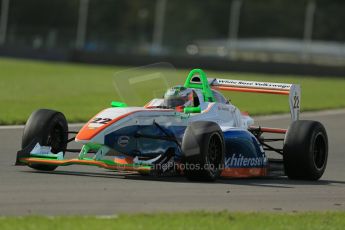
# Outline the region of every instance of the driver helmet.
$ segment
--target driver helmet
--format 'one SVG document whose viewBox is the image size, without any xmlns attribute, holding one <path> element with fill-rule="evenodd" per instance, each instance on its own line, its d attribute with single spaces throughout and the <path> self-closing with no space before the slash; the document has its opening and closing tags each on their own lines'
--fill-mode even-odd
<svg viewBox="0 0 345 230">
<path fill-rule="evenodd" d="M 166 107 L 174 109 L 179 108 L 184 108 L 184 107 L 193 105 L 193 90 L 185 87 L 183 86 L 176 86 L 167 90 L 164 96 L 164 104 Z"/>
</svg>

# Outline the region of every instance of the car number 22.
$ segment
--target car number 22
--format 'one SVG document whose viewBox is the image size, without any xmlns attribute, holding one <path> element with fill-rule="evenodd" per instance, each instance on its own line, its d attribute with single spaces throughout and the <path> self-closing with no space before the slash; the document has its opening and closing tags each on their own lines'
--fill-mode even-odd
<svg viewBox="0 0 345 230">
<path fill-rule="evenodd" d="M 107 124 L 111 121 L 113 120 L 109 118 L 93 118 L 93 121 L 92 119 L 91 123 L 106 124 Z"/>
</svg>

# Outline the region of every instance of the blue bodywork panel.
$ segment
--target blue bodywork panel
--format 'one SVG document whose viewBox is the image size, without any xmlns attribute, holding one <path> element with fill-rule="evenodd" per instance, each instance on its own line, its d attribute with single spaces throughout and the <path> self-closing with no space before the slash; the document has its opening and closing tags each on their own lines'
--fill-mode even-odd
<svg viewBox="0 0 345 230">
<path fill-rule="evenodd" d="M 148 136 L 161 137 L 165 137 L 168 135 L 174 137 L 179 141 L 181 141 L 186 128 L 187 127 L 181 126 L 169 126 L 169 128 L 161 126 L 162 129 L 155 125 L 148 125 L 146 126 L 138 125 L 133 126 L 125 127 L 116 131 L 105 136 L 105 145 L 113 149 L 118 152 L 131 156 L 139 156 L 154 157 L 165 153 L 168 148 L 174 148 L 178 150 L 176 143 L 169 140 L 165 140 L 146 137 Z M 176 155 L 180 157 L 181 153 L 177 151 Z"/>
<path fill-rule="evenodd" d="M 223 133 L 224 135 L 226 149 L 225 156 L 225 168 L 262 168 L 267 166 L 267 159 L 263 149 L 260 144 L 257 140 L 255 136 L 248 131 L 244 130 L 237 130 L 233 130 L 227 131 Z"/>
</svg>

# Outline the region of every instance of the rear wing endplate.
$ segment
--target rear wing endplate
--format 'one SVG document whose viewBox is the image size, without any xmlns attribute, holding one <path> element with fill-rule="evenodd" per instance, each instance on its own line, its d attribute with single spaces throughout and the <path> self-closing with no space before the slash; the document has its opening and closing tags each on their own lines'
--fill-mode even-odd
<svg viewBox="0 0 345 230">
<path fill-rule="evenodd" d="M 240 80 L 221 79 L 213 78 L 208 78 L 208 82 L 212 89 L 218 90 L 233 91 L 245 92 L 260 93 L 270 94 L 285 95 L 289 95 L 289 100 L 291 119 L 294 121 L 299 119 L 300 108 L 301 96 L 301 89 L 300 85 L 296 84 L 275 83 L 269 82 L 246 81 Z"/>
</svg>

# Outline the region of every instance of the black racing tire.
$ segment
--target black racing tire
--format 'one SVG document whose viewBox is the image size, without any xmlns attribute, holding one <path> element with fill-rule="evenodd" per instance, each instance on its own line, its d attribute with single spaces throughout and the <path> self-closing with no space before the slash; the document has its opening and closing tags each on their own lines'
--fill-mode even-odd
<svg viewBox="0 0 345 230">
<path fill-rule="evenodd" d="M 318 180 L 323 174 L 327 165 L 328 151 L 328 139 L 326 131 L 324 127 L 319 121 L 300 120 L 298 121 L 294 121 L 290 126 L 285 137 L 283 149 L 283 157 L 285 174 L 291 179 L 302 180 Z"/>
<path fill-rule="evenodd" d="M 62 113 L 52 110 L 44 109 L 40 109 L 33 112 L 27 121 L 24 130 L 22 140 L 22 150 L 29 145 L 36 144 L 31 142 L 38 142 L 42 146 L 51 146 L 51 152 L 54 153 L 65 152 L 67 146 L 68 134 L 68 125 L 65 117 Z M 35 164 L 31 164 L 28 166 L 36 170 L 51 171 L 55 170 L 58 167 L 53 165 Z"/>
<path fill-rule="evenodd" d="M 198 121 L 190 123 L 186 130 L 182 142 L 182 149 L 184 161 L 184 167 L 183 171 L 186 178 L 192 181 L 215 181 L 220 175 L 224 167 L 225 147 L 223 133 L 217 123 L 208 121 Z"/>
</svg>

